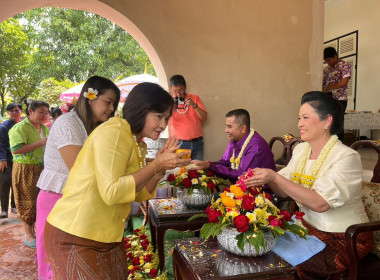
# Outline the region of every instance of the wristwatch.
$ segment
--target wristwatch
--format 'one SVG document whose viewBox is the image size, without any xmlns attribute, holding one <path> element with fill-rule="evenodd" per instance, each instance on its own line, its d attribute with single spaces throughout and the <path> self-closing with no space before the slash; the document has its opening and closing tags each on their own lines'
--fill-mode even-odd
<svg viewBox="0 0 380 280">
<path fill-rule="evenodd" d="M 195 109 L 199 106 L 196 104 L 192 107 Z"/>
</svg>

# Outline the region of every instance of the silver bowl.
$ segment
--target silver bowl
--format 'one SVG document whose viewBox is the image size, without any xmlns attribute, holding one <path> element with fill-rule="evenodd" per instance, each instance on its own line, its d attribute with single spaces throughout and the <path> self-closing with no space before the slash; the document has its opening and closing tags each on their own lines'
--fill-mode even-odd
<svg viewBox="0 0 380 280">
<path fill-rule="evenodd" d="M 267 253 L 272 250 L 276 242 L 276 240 L 273 235 L 270 231 L 263 231 L 264 237 L 264 242 L 265 248 L 260 247 L 258 253 L 255 248 L 255 247 L 248 243 L 245 243 L 243 252 L 241 251 L 237 244 L 236 236 L 241 233 L 234 228 L 227 227 L 222 230 L 222 233 L 217 236 L 217 239 L 221 247 L 225 250 L 234 254 L 244 256 L 260 256 Z"/>
<path fill-rule="evenodd" d="M 188 189 L 177 188 L 177 198 L 184 204 L 186 208 L 193 209 L 204 209 L 211 203 L 212 195 L 207 193 L 201 189 L 194 189 L 192 194 L 188 196 Z"/>
</svg>

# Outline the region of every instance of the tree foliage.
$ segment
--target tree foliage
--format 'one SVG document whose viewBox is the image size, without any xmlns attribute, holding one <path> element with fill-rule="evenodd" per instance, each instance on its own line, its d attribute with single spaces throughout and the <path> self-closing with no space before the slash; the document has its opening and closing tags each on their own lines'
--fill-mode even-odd
<svg viewBox="0 0 380 280">
<path fill-rule="evenodd" d="M 121 28 L 112 22 L 104 18 L 89 12 L 77 10 L 54 8 L 39 8 L 22 13 L 18 17 L 23 18 L 29 34 L 38 50 L 38 56 L 43 63 L 38 71 L 43 71 L 46 78 L 49 74 L 57 80 L 62 80 L 66 78 L 73 81 L 78 82 L 85 80 L 90 76 L 95 75 L 105 76 L 113 80 L 120 78 L 126 77 L 144 72 L 145 67 L 145 63 L 148 63 L 148 73 L 155 74 L 153 67 L 144 51 L 133 38 L 133 37 Z"/>
<path fill-rule="evenodd" d="M 49 104 L 51 106 L 55 105 L 59 105 L 59 97 L 61 93 L 74 86 L 76 84 L 72 82 L 66 79 L 67 80 L 62 81 L 58 81 L 53 78 L 50 78 L 45 80 L 41 82 L 40 87 L 39 93 L 37 97 L 38 100 L 43 100 Z"/>
<path fill-rule="evenodd" d="M 133 75 L 143 73 L 147 63 L 149 74 L 155 75 L 154 69 L 145 52 L 129 34 L 117 25 L 106 19 L 92 13 L 76 10 L 53 8 L 41 8 L 27 11 L 5 21 L 0 24 L 0 100 L 3 114 L 7 96 L 18 103 L 30 97 L 43 99 L 51 103 L 58 103 L 58 86 L 72 85 L 86 80 L 93 75 L 103 76 L 115 81 Z M 55 97 L 49 97 L 50 93 Z"/>
</svg>

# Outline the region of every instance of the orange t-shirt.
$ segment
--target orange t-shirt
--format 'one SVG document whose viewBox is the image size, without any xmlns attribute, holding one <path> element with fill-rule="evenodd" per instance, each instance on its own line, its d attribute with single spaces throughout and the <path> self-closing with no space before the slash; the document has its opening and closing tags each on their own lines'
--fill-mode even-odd
<svg viewBox="0 0 380 280">
<path fill-rule="evenodd" d="M 185 109 L 174 109 L 169 123 L 171 127 L 171 135 L 176 137 L 181 140 L 190 140 L 201 137 L 203 136 L 202 125 L 201 121 L 196 112 L 194 108 L 191 106 Z M 186 101 L 189 96 L 201 109 L 206 110 L 203 104 L 198 96 L 191 94 L 187 93 Z"/>
</svg>

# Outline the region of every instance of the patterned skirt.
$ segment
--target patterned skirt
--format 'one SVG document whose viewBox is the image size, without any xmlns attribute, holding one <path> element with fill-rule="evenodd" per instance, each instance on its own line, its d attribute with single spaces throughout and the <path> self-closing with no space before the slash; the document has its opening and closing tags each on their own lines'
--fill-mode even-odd
<svg viewBox="0 0 380 280">
<path fill-rule="evenodd" d="M 45 225 L 45 233 L 44 240 L 46 253 L 51 266 L 54 272 L 54 276 L 56 280 L 64 280 L 68 279 L 73 280 L 99 280 L 108 279 L 117 280 L 128 279 L 128 272 L 126 251 L 125 246 L 123 241 L 114 243 L 103 243 L 75 236 L 67 233 L 51 225 L 47 222 Z"/>
<path fill-rule="evenodd" d="M 23 164 L 15 162 L 13 163 L 12 178 L 12 186 L 13 188 L 15 201 L 19 218 L 24 222 L 29 225 L 33 225 L 36 220 L 36 207 L 37 199 L 40 189 L 36 186 L 40 175 L 43 169 L 41 166 L 32 164 Z"/>
<path fill-rule="evenodd" d="M 320 231 L 305 221 L 303 220 L 303 224 L 309 231 L 309 235 L 315 236 L 326 244 L 326 248 L 308 260 L 297 266 L 298 274 L 300 278 L 306 280 L 323 279 L 327 279 L 335 274 L 346 271 L 348 269 L 349 261 L 345 241 L 345 233 L 332 233 Z M 357 245 L 359 257 L 361 259 L 365 257 L 370 251 L 373 245 L 374 236 L 372 232 L 367 233 L 359 233 L 357 241 Z"/>
</svg>

